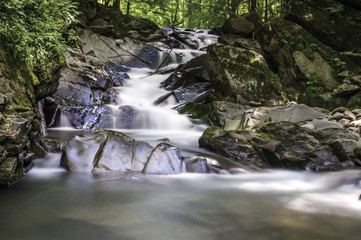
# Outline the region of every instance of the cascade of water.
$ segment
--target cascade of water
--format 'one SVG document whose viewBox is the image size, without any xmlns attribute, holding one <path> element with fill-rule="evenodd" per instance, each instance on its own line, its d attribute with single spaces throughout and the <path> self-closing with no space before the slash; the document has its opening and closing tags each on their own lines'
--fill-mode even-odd
<svg viewBox="0 0 361 240">
<path fill-rule="evenodd" d="M 73 128 L 72 124 L 71 123 L 66 115 L 63 110 L 61 110 L 59 123 L 59 127 L 64 128 Z"/>
<path fill-rule="evenodd" d="M 169 92 L 160 88 L 161 82 L 168 78 L 171 74 L 158 74 L 150 69 L 144 68 L 134 68 L 127 72 L 129 79 L 125 80 L 124 85 L 119 88 L 119 101 L 117 107 L 112 107 L 114 113 L 121 107 L 127 106 L 133 109 L 134 117 L 131 124 L 127 124 L 128 128 L 137 129 L 181 130 L 188 130 L 192 129 L 193 125 L 189 119 L 185 116 L 172 109 L 176 105 L 176 100 L 170 96 L 165 104 L 156 106 L 152 103 L 160 97 L 165 95 Z M 193 36 L 190 41 L 196 45 L 198 49 L 190 48 L 186 43 L 182 43 L 183 48 L 176 48 L 164 50 L 159 56 L 159 65 L 162 64 L 162 67 L 175 67 L 205 53 L 206 52 L 199 49 L 216 42 L 217 37 L 213 35 L 209 35 L 207 30 L 202 30 L 195 32 L 189 32 Z M 124 126 L 124 124 L 120 124 L 115 121 L 112 126 Z M 184 32 L 187 30 L 181 29 L 180 31 Z"/>
</svg>

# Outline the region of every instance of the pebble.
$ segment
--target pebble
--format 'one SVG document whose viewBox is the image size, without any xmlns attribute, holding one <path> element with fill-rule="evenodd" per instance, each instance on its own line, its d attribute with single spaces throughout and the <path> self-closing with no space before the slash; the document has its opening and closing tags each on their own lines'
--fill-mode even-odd
<svg viewBox="0 0 361 240">
<path fill-rule="evenodd" d="M 351 127 L 360 127 L 361 125 L 361 120 L 355 120 L 357 121 L 353 121 L 348 125 Z"/>
<path fill-rule="evenodd" d="M 336 113 L 332 115 L 330 119 L 333 120 L 339 120 L 343 118 L 343 114 L 339 112 L 336 112 Z"/>
<path fill-rule="evenodd" d="M 346 110 L 343 114 L 344 118 L 351 120 L 351 121 L 356 120 L 356 116 L 349 110 Z"/>
<path fill-rule="evenodd" d="M 341 119 L 337 122 L 339 123 L 343 125 L 343 126 L 347 126 L 351 121 L 348 119 L 342 118 L 344 119 Z"/>
</svg>

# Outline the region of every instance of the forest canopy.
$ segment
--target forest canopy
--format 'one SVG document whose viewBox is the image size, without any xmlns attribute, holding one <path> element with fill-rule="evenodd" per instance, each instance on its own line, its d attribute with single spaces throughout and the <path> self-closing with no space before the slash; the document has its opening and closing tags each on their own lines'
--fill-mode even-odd
<svg viewBox="0 0 361 240">
<path fill-rule="evenodd" d="M 99 3 L 119 9 L 125 14 L 129 14 L 135 16 L 150 19 L 162 27 L 169 26 L 191 28 L 212 28 L 223 24 L 226 19 L 232 16 L 242 14 L 251 11 L 257 11 L 258 13 L 264 20 L 270 17 L 280 16 L 286 11 L 289 0 L 98 0 Z"/>
</svg>

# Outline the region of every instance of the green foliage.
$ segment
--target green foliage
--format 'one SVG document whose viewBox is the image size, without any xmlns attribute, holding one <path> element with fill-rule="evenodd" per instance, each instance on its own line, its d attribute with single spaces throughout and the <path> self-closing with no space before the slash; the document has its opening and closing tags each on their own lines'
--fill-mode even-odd
<svg viewBox="0 0 361 240">
<path fill-rule="evenodd" d="M 9 53 L 13 55 L 18 62 L 25 65 L 27 70 L 34 73 L 41 78 L 46 78 L 55 69 L 62 64 L 65 47 L 65 44 L 75 40 L 76 36 L 75 32 L 69 28 L 77 22 L 76 18 L 78 14 L 76 3 L 70 0 L 8 0 L 0 2 L 0 36 L 1 40 L 5 45 Z M 33 81 L 34 85 L 40 82 Z"/>
<path fill-rule="evenodd" d="M 329 7 L 325 8 L 325 10 L 331 13 L 336 13 L 341 12 L 344 8 L 344 6 L 342 5 L 340 5 L 336 7 Z"/>
<path fill-rule="evenodd" d="M 169 26 L 182 27 L 195 29 L 204 28 L 212 28 L 223 24 L 225 20 L 231 16 L 240 15 L 249 11 L 251 1 L 239 0 L 121 0 L 120 10 L 126 15 L 129 5 L 130 7 L 130 14 L 134 16 L 150 19 L 162 27 Z M 284 0 L 256 0 L 256 10 L 263 19 L 270 17 L 280 17 L 286 7 Z M 99 3 L 104 4 L 113 5 L 116 0 L 98 0 Z"/>
<path fill-rule="evenodd" d="M 317 95 L 315 96 L 320 95 L 324 93 L 324 88 L 321 86 L 319 84 L 317 80 L 310 80 L 306 82 L 307 88 L 307 90 L 306 91 L 310 94 L 315 95 Z"/>
</svg>

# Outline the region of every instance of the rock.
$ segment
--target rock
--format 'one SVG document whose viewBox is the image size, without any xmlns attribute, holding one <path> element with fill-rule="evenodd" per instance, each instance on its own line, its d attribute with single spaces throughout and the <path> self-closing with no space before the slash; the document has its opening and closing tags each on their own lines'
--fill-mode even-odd
<svg viewBox="0 0 361 240">
<path fill-rule="evenodd" d="M 209 167 L 207 163 L 207 159 L 204 157 L 195 157 L 193 158 L 187 159 L 183 162 L 185 162 L 185 168 L 186 172 L 197 173 L 209 173 L 210 171 Z"/>
<path fill-rule="evenodd" d="M 345 118 L 341 119 L 337 122 L 344 126 L 348 126 L 348 125 L 351 121 L 348 119 L 343 119 Z"/>
<path fill-rule="evenodd" d="M 334 89 L 333 93 L 336 95 L 341 96 L 345 96 L 352 95 L 360 91 L 360 86 L 352 84 L 350 84 L 344 83 L 340 85 L 335 89 Z"/>
<path fill-rule="evenodd" d="M 264 53 L 261 46 L 258 41 L 254 39 L 250 39 L 242 37 L 241 37 L 238 35 L 228 34 L 224 34 L 226 35 L 221 35 L 218 39 L 218 43 L 220 43 L 231 46 L 235 47 L 244 48 L 242 49 L 252 50 L 261 54 L 262 55 L 264 55 Z"/>
<path fill-rule="evenodd" d="M 207 69 L 211 78 L 211 83 L 216 92 L 222 96 L 226 96 L 236 98 L 238 94 L 245 100 L 262 102 L 262 104 L 270 104 L 282 100 L 281 85 L 276 75 L 274 75 L 268 67 L 263 57 L 259 54 L 253 51 L 231 47 L 220 44 L 215 44 L 208 47 L 207 52 Z"/>
<path fill-rule="evenodd" d="M 326 115 L 314 109 L 303 104 L 288 106 L 268 107 L 254 108 L 246 107 L 241 105 L 228 103 L 224 102 L 214 102 L 211 106 L 211 110 L 209 116 L 210 120 L 214 125 L 219 126 L 225 126 L 226 119 L 231 120 L 241 120 L 239 128 L 255 128 L 262 125 L 267 122 L 274 121 L 287 121 L 297 123 L 319 118 L 325 118 Z"/>
<path fill-rule="evenodd" d="M 31 147 L 31 150 L 33 154 L 34 152 L 34 157 L 37 158 L 42 158 L 46 156 L 46 151 L 39 143 L 35 142 L 34 142 Z"/>
<path fill-rule="evenodd" d="M 268 24 L 264 24 L 257 33 L 258 39 L 264 50 L 270 57 L 269 61 L 275 63 L 277 67 L 277 71 L 284 87 L 288 89 L 287 96 L 293 101 L 298 94 L 298 102 L 312 106 L 316 106 L 331 109 L 340 106 L 345 106 L 348 99 L 341 96 L 339 97 L 332 95 L 334 89 L 340 84 L 337 80 L 337 72 L 340 71 L 340 64 L 334 60 L 340 58 L 339 54 L 321 42 L 297 24 L 287 21 L 279 19 L 273 19 Z"/>
<path fill-rule="evenodd" d="M 334 153 L 338 158 L 341 162 L 352 160 L 355 158 L 355 152 L 357 145 L 357 141 L 350 139 L 338 139 L 331 142 L 330 145 Z"/>
<path fill-rule="evenodd" d="M 246 17 L 242 16 L 238 16 L 226 20 L 225 24 L 222 27 L 223 32 L 227 34 L 240 34 L 240 35 L 248 37 L 252 35 L 252 32 L 254 32 L 255 28 L 254 24 L 248 20 L 247 19 Z"/>
<path fill-rule="evenodd" d="M 349 75 L 349 71 L 343 71 L 339 73 L 336 75 L 339 77 L 348 77 Z"/>
<path fill-rule="evenodd" d="M 65 168 L 70 171 L 81 172 L 91 172 L 97 164 L 104 145 L 108 137 L 106 132 L 100 131 L 88 131 L 76 136 L 65 146 L 61 162 L 61 165 Z"/>
<path fill-rule="evenodd" d="M 0 170 L 0 186 L 9 186 L 10 184 L 15 182 L 21 179 L 24 175 L 25 174 L 23 169 L 18 158 L 14 157 L 8 157 L 1 163 Z"/>
<path fill-rule="evenodd" d="M 165 174 L 180 173 L 182 170 L 182 158 L 178 149 L 171 145 L 166 143 L 160 143 L 153 151 L 149 157 L 147 162 L 143 170 L 144 173 L 158 173 Z"/>
<path fill-rule="evenodd" d="M 361 92 L 359 92 L 357 93 L 351 97 L 350 96 L 348 103 L 347 101 L 346 107 L 351 109 L 356 108 L 360 108 L 361 106 Z"/>
<path fill-rule="evenodd" d="M 9 125 L 10 123 L 11 132 L 13 132 L 14 133 L 16 138 L 19 139 L 23 139 L 29 133 L 30 129 L 29 119 L 19 118 L 10 118 Z"/>
<path fill-rule="evenodd" d="M 94 169 L 97 170 L 113 171 L 117 172 L 136 171 L 142 171 L 147 158 L 153 150 L 151 146 L 146 144 L 141 145 L 135 143 L 133 138 L 127 136 L 121 133 L 115 132 L 108 132 L 108 138 L 103 148 L 98 162 Z M 140 158 L 138 157 L 133 158 L 134 151 L 138 156 L 142 155 L 147 157 Z"/>
<path fill-rule="evenodd" d="M 356 120 L 356 116 L 348 109 L 343 113 L 343 116 L 344 118 L 349 120 L 352 121 Z"/>
<path fill-rule="evenodd" d="M 136 32 L 136 40 L 140 41 L 149 42 L 156 41 L 161 39 L 166 38 L 164 34 L 155 23 L 147 19 L 134 17 L 129 15 L 123 15 L 118 11 L 114 11 L 110 16 L 110 24 L 114 26 L 114 30 L 112 36 L 112 37 L 117 39 L 121 38 L 130 37 L 132 36 L 131 31 Z"/>
<path fill-rule="evenodd" d="M 215 101 L 210 105 L 209 116 L 209 121 L 215 126 L 221 127 L 225 126 L 227 118 L 229 120 L 241 120 L 245 112 L 250 109 L 250 107 L 244 106 L 239 104 L 222 101 Z"/>
<path fill-rule="evenodd" d="M 182 44 L 186 46 L 182 46 L 190 48 L 189 47 L 193 49 L 199 49 L 199 45 L 194 36 L 194 32 L 193 31 L 189 31 L 183 30 L 185 31 L 174 31 L 168 36 L 172 37 L 177 40 Z"/>
<path fill-rule="evenodd" d="M 67 142 L 54 139 L 42 139 L 40 142 L 43 147 L 46 151 L 46 152 L 57 153 L 61 153 L 63 150 Z"/>
<path fill-rule="evenodd" d="M 101 171 L 122 172 L 133 171 L 147 173 L 155 173 L 170 174 L 182 172 L 182 156 L 177 148 L 167 143 L 161 143 L 154 149 L 147 143 L 142 141 L 138 141 L 122 133 L 113 131 L 99 129 L 87 131 L 73 138 L 65 147 L 62 158 L 61 165 L 70 171 L 83 172 Z"/>
<path fill-rule="evenodd" d="M 336 79 L 334 75 L 334 70 L 326 60 L 317 52 L 315 52 L 312 60 L 305 56 L 304 52 L 299 51 L 295 51 L 292 55 L 295 62 L 295 64 L 304 75 L 308 79 L 313 79 L 311 78 L 319 79 L 318 83 L 323 86 L 326 90 L 331 91 L 335 89 L 339 84 Z"/>
<path fill-rule="evenodd" d="M 359 4 L 358 1 L 353 1 L 352 5 L 340 3 L 345 1 L 324 0 L 320 0 L 311 5 L 307 1 L 297 2 L 294 1 L 290 2 L 290 12 L 286 19 L 290 20 L 300 25 L 313 35 L 317 37 L 320 41 L 339 51 L 352 50 L 352 49 L 361 47 L 361 32 L 360 24 L 358 20 L 359 9 L 353 7 L 354 5 Z M 355 36 L 351 40 L 349 36 Z"/>
<path fill-rule="evenodd" d="M 191 86 L 195 84 L 211 82 L 209 76 L 205 66 L 206 64 L 206 55 L 200 55 L 202 56 L 196 57 L 184 64 L 179 65 L 175 70 L 173 74 L 172 74 L 165 80 L 161 83 L 161 87 L 162 87 L 168 90 L 175 90 L 181 88 L 185 88 Z"/>
<path fill-rule="evenodd" d="M 342 129 L 345 127 L 339 123 L 337 123 L 325 120 L 314 120 L 308 123 L 311 124 L 316 128 L 314 129 L 321 130 L 330 128 L 333 129 L 338 128 Z"/>
<path fill-rule="evenodd" d="M 233 130 L 240 130 L 242 126 L 242 121 L 240 120 L 234 120 L 226 119 L 225 125 L 224 126 L 224 130 L 228 130 L 226 131 Z"/>
<path fill-rule="evenodd" d="M 255 168 L 258 167 L 263 167 L 263 168 L 267 166 L 263 160 L 261 156 L 259 156 L 257 152 L 251 145 L 247 140 L 248 135 L 240 135 L 236 130 L 234 135 L 232 131 L 226 131 L 220 128 L 215 127 L 207 128 L 199 139 L 199 146 L 207 149 L 222 155 L 223 156 L 230 158 L 240 164 Z"/>
<path fill-rule="evenodd" d="M 325 118 L 327 116 L 326 115 L 316 110 L 315 109 L 303 104 L 299 104 L 297 105 L 287 106 L 283 106 L 272 108 L 270 108 L 269 113 L 272 121 L 286 121 L 294 123 L 297 123 L 313 119 L 321 118 Z"/>
<path fill-rule="evenodd" d="M 338 121 L 342 119 L 344 116 L 343 114 L 339 112 L 335 112 L 335 113 L 331 115 L 330 120 L 334 120 Z"/>
<path fill-rule="evenodd" d="M 199 141 L 200 146 L 208 149 L 231 159 L 237 162 L 247 160 L 260 167 L 268 167 L 292 169 L 305 169 L 318 171 L 333 170 L 338 170 L 354 166 L 360 161 L 356 158 L 361 156 L 361 151 L 358 150 L 358 145 L 359 135 L 348 131 L 343 128 L 336 128 L 339 124 L 325 121 L 320 123 L 320 125 L 316 124 L 317 128 L 311 129 L 303 128 L 294 123 L 282 121 L 283 122 L 269 122 L 251 132 L 245 131 L 226 131 L 219 128 L 212 127 L 205 130 Z"/>
<path fill-rule="evenodd" d="M 90 30 L 94 32 L 95 33 L 96 33 L 106 36 L 111 36 L 113 32 L 114 28 L 114 26 L 112 25 L 102 25 L 100 26 L 90 26 L 89 29 Z"/>
<path fill-rule="evenodd" d="M 113 127 L 113 120 L 110 115 L 111 109 L 107 106 L 100 106 L 94 105 L 96 106 L 88 106 L 80 108 L 75 106 L 68 107 L 63 110 L 72 124 L 74 126 L 79 129 L 88 129 L 105 128 L 109 128 Z"/>
<path fill-rule="evenodd" d="M 351 127 L 361 127 L 361 120 L 354 120 L 356 121 L 352 121 L 349 125 Z"/>
<path fill-rule="evenodd" d="M 352 112 L 358 120 L 359 117 L 361 117 L 361 109 L 356 109 L 352 110 Z"/>
<path fill-rule="evenodd" d="M 114 113 L 112 114 L 116 116 L 116 124 L 115 122 L 116 128 L 123 129 L 131 129 L 133 128 L 135 123 L 134 122 L 136 118 L 136 110 L 131 106 L 121 106 L 117 109 L 119 109 L 119 113 Z"/>
</svg>

